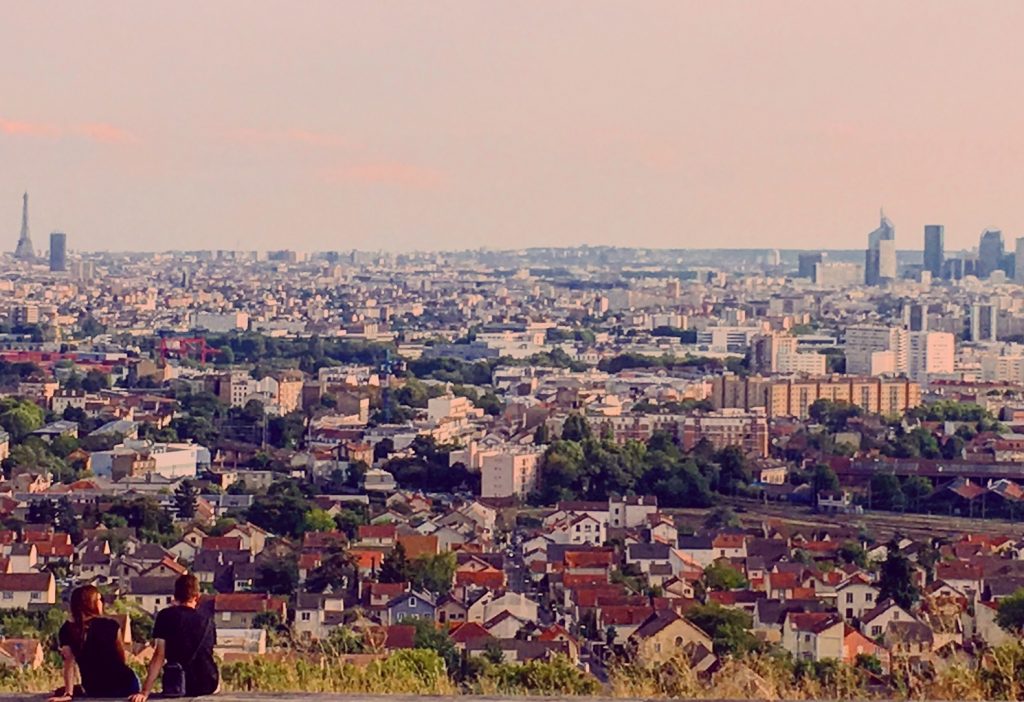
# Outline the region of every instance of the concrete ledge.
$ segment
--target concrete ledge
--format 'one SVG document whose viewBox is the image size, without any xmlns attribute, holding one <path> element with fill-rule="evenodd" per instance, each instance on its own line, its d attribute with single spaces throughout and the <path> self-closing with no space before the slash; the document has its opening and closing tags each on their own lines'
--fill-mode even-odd
<svg viewBox="0 0 1024 702">
<path fill-rule="evenodd" d="M 617 698 L 578 696 L 557 696 L 553 697 L 531 696 L 486 696 L 464 695 L 437 696 L 427 695 L 381 695 L 291 692 L 287 693 L 257 693 L 234 692 L 201 697 L 163 698 L 156 694 L 149 699 L 153 701 L 164 699 L 179 702 L 308 702 L 419 702 L 464 699 L 468 702 L 519 702 L 532 700 L 536 702 L 580 702 L 584 700 L 588 702 L 646 702 L 642 700 L 630 700 L 626 698 Z M 49 693 L 0 693 L 0 702 L 38 702 L 47 698 Z M 106 699 L 102 698 L 82 698 L 94 702 L 126 702 L 125 698 Z M 724 701 L 703 700 L 700 702 L 722 702 Z"/>
</svg>

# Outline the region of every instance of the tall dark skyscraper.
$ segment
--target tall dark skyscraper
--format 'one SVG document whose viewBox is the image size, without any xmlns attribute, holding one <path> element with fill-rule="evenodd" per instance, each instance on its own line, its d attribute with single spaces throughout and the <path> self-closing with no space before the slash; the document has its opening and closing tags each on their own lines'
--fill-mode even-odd
<svg viewBox="0 0 1024 702">
<path fill-rule="evenodd" d="M 62 272 L 67 270 L 66 261 L 66 234 L 62 232 L 52 232 L 50 236 L 49 263 L 51 272 Z"/>
<path fill-rule="evenodd" d="M 865 285 L 880 285 L 895 279 L 897 270 L 895 240 L 895 231 L 892 222 L 881 212 L 880 217 L 880 226 L 869 234 L 868 245 L 865 255 Z"/>
<path fill-rule="evenodd" d="M 14 254 L 15 258 L 21 260 L 31 260 L 35 258 L 35 251 L 29 234 L 28 213 L 28 195 L 26 191 L 23 196 L 23 214 L 20 235 Z"/>
<path fill-rule="evenodd" d="M 1001 267 L 1004 254 L 1004 246 L 1001 230 L 986 229 L 982 234 L 979 243 L 977 267 L 975 273 L 978 278 L 986 278 Z"/>
<path fill-rule="evenodd" d="M 813 279 L 815 274 L 815 266 L 823 261 L 823 255 L 820 251 L 815 253 L 800 253 L 798 256 L 798 271 L 797 276 L 801 278 Z"/>
<path fill-rule="evenodd" d="M 923 269 L 930 272 L 935 280 L 942 277 L 944 257 L 944 225 L 926 225 L 924 229 L 924 248 Z"/>
</svg>

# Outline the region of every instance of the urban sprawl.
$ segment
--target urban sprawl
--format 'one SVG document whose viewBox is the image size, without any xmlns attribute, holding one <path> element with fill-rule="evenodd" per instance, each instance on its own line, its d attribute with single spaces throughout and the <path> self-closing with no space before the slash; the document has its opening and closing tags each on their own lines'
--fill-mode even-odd
<svg viewBox="0 0 1024 702">
<path fill-rule="evenodd" d="M 432 648 L 457 683 L 496 666 L 561 665 L 596 690 L 627 670 L 652 670 L 682 660 L 690 674 L 708 682 L 755 656 L 775 656 L 803 674 L 853 671 L 863 685 L 895 690 L 909 671 L 924 679 L 953 664 L 981 670 L 1000 647 L 1018 646 L 1024 621 L 1024 284 L 1024 238 L 1006 253 L 1001 231 L 985 230 L 975 251 L 945 252 L 943 227 L 929 226 L 903 251 L 885 214 L 863 251 L 659 250 L 596 247 L 426 253 L 209 251 L 117 254 L 77 252 L 74 236 L 52 233 L 45 256 L 32 246 L 27 197 L 17 250 L 0 261 L 0 633 L 0 665 L 18 669 L 53 666 L 53 633 L 64 617 L 60 604 L 77 584 L 96 584 L 120 619 L 130 661 L 146 663 L 153 615 L 171 602 L 174 580 L 185 572 L 198 576 L 224 664 L 260 660 L 370 661 Z"/>
</svg>

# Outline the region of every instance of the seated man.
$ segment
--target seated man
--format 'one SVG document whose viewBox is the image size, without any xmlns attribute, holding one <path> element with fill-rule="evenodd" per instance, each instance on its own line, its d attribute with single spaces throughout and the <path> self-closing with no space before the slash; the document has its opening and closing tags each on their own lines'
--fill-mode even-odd
<svg viewBox="0 0 1024 702">
<path fill-rule="evenodd" d="M 155 650 L 148 668 L 148 674 L 140 692 L 129 698 L 131 702 L 146 702 L 151 694 L 156 680 L 165 664 L 181 667 L 176 675 L 184 678 L 183 690 L 168 690 L 168 675 L 164 679 L 164 694 L 192 697 L 213 694 L 219 689 L 219 673 L 213 654 L 216 643 L 216 629 L 211 618 L 196 610 L 199 600 L 199 581 L 194 575 L 183 575 L 175 581 L 174 592 L 175 604 L 159 612 L 154 623 L 153 634 Z"/>
</svg>

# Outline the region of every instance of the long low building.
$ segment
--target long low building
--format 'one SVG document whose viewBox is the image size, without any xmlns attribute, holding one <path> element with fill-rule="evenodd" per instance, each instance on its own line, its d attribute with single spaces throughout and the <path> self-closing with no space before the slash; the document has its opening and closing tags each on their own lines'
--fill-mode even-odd
<svg viewBox="0 0 1024 702">
<path fill-rule="evenodd" d="M 920 384 L 903 378 L 888 378 L 835 375 L 817 378 L 809 377 L 770 378 L 761 376 L 740 377 L 729 373 L 713 379 L 711 401 L 715 410 L 732 408 L 751 410 L 763 408 L 769 417 L 787 417 L 808 418 L 811 404 L 820 399 L 853 404 L 870 413 L 888 416 L 896 416 L 921 404 Z"/>
</svg>

